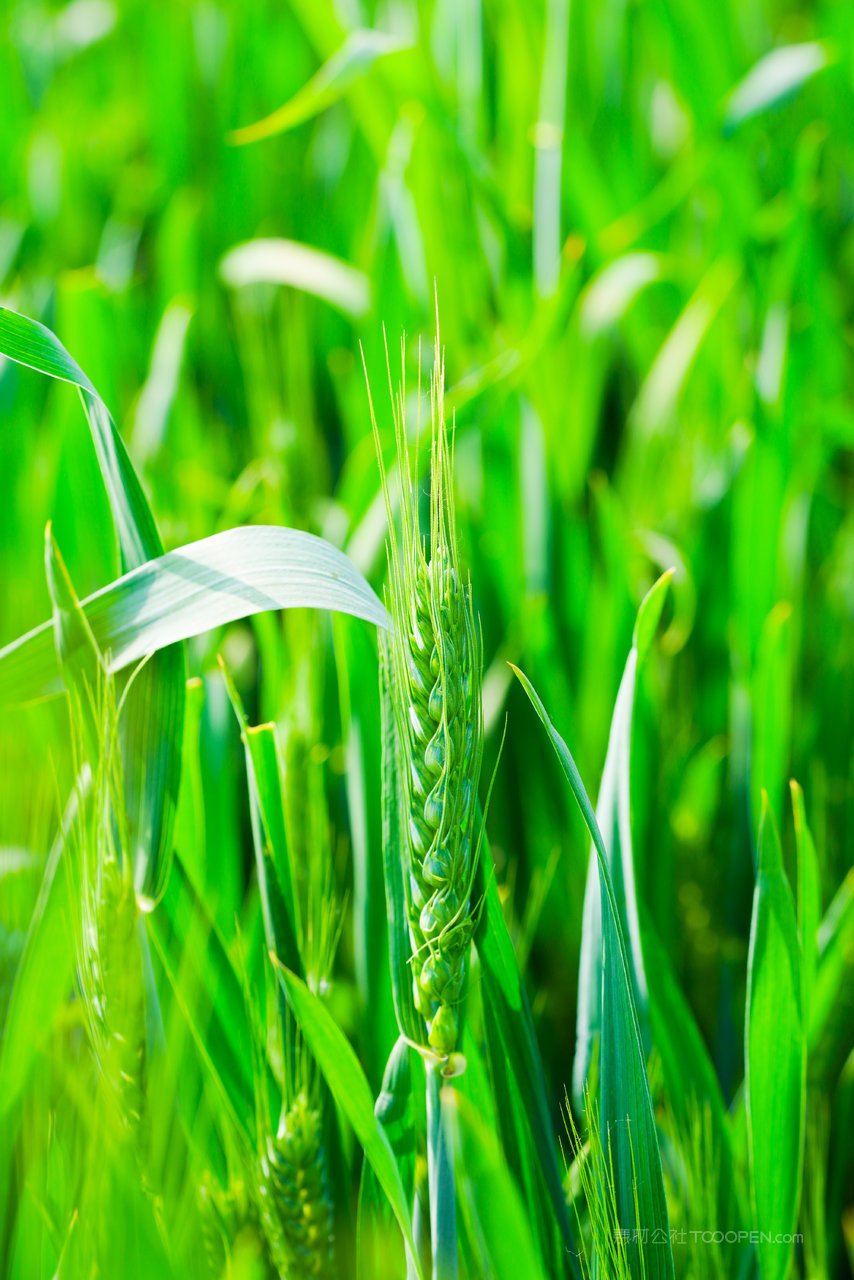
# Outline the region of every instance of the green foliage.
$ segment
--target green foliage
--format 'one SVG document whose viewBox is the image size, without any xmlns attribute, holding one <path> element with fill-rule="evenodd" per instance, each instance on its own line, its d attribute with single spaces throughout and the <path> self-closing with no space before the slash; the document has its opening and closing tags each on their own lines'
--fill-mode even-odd
<svg viewBox="0 0 854 1280">
<path fill-rule="evenodd" d="M 10 0 L 0 8 L 0 573 L 0 1273 L 9 1280 L 273 1279 L 293 1263 L 277 1246 L 299 1219 L 317 1247 L 305 1266 L 345 1277 L 659 1275 L 685 1280 L 844 1280 L 853 1273 L 854 875 L 852 868 L 852 196 L 852 6 L 799 0 L 588 4 L 557 0 L 292 1 Z M 420 929 L 422 907 L 452 884 L 427 881 L 409 829 L 438 783 L 458 796 L 451 840 L 465 929 Z M 376 394 L 402 334 L 402 395 L 373 431 L 364 375 Z M 430 697 L 439 678 L 455 760 L 428 760 Z M 567 743 L 544 735 L 508 665 L 526 671 Z M 453 515 L 453 571 L 429 538 L 431 497 Z M 442 373 L 447 433 L 433 452 L 428 383 Z M 569 1089 L 576 1111 L 565 1178 L 560 1107 Z M 417 550 L 396 580 L 386 546 Z M 400 733 L 401 689 L 420 719 Z M 437 298 L 445 347 L 433 354 Z"/>
</svg>

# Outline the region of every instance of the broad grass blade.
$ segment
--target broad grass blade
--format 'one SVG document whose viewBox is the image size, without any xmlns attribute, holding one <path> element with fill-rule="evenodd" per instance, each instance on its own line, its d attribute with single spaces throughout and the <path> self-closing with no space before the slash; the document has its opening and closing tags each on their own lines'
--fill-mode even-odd
<svg viewBox="0 0 854 1280">
<path fill-rule="evenodd" d="M 225 531 L 153 559 L 80 602 L 89 626 L 109 672 L 116 672 L 168 646 L 224 624 L 266 610 L 303 607 L 337 610 L 386 626 L 386 612 L 374 592 L 341 552 L 314 535 L 280 527 L 254 526 Z M 46 623 L 0 650 L 0 703 L 7 705 L 29 701 L 56 692 L 59 687 L 51 624 Z"/>
<path fill-rule="evenodd" d="M 780 843 L 765 796 L 758 842 L 758 868 L 751 925 L 745 1031 L 746 1106 L 755 1229 L 761 1233 L 758 1254 L 762 1280 L 784 1280 L 790 1266 L 792 1247 L 767 1237 L 789 1237 L 796 1231 L 803 1162 L 805 1097 L 805 1045 L 802 1014 L 802 978 L 797 926 L 791 891 L 783 867 Z"/>
<path fill-rule="evenodd" d="M 639 609 L 632 644 L 615 703 L 596 814 L 604 844 L 621 927 L 629 944 L 630 978 L 645 1052 L 649 1050 L 649 1035 L 647 985 L 638 916 L 631 829 L 630 762 L 633 713 L 638 668 L 652 644 L 672 576 L 672 570 L 661 576 L 645 597 Z M 596 848 L 592 846 L 585 893 L 579 972 L 579 987 L 575 1056 L 573 1066 L 573 1095 L 577 1109 L 582 1110 L 584 1090 L 599 1043 L 602 1013 L 602 974 L 603 954 L 602 915 Z"/>
</svg>

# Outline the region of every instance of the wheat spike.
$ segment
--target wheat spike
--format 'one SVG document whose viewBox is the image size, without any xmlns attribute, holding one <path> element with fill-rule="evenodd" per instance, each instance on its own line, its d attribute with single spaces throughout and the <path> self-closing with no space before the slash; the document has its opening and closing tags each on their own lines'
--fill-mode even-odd
<svg viewBox="0 0 854 1280">
<path fill-rule="evenodd" d="M 288 1280 L 307 1280 L 311 1277 L 332 1280 L 335 1274 L 334 1213 L 322 1137 L 320 1112 L 303 1090 L 283 1115 L 277 1135 L 269 1137 L 261 1161 L 259 1184 L 261 1215 L 273 1262 L 280 1275 Z"/>
<path fill-rule="evenodd" d="M 482 646 L 469 583 L 463 581 L 459 565 L 453 495 L 453 446 L 444 415 L 444 361 L 437 338 L 431 390 L 431 467 L 429 548 L 421 534 L 405 428 L 405 385 L 393 399 L 401 488 L 401 536 L 390 544 L 390 611 L 393 621 L 393 677 L 406 809 L 406 868 L 415 1001 L 427 1024 L 429 1044 L 442 1056 L 452 1053 L 459 1036 L 459 1010 L 465 987 L 474 921 L 472 894 L 477 857 L 476 804 L 482 754 Z"/>
</svg>

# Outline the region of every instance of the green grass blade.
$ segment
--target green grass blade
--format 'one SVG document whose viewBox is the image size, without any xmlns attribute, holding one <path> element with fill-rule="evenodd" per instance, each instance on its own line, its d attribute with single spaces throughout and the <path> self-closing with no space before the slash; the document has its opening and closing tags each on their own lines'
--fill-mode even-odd
<svg viewBox="0 0 854 1280">
<path fill-rule="evenodd" d="M 250 803 L 250 817 L 267 947 L 287 967 L 304 977 L 304 969 L 299 947 L 301 925 L 285 822 L 285 799 L 282 786 L 282 772 L 275 725 L 249 726 L 238 692 L 224 662 L 220 657 L 220 665 L 239 727 L 244 747 Z"/>
<path fill-rule="evenodd" d="M 755 1229 L 767 1235 L 791 1236 L 796 1230 L 803 1160 L 805 1093 L 805 1052 L 802 1013 L 801 968 L 795 908 L 783 867 L 781 849 L 766 797 L 764 803 L 758 843 L 759 864 L 754 897 L 748 965 L 748 984 L 745 1020 L 745 1061 L 747 1117 Z M 791 1245 L 760 1239 L 758 1253 L 762 1280 L 785 1280 L 791 1260 Z"/>
<path fill-rule="evenodd" d="M 333 54 L 295 95 L 272 113 L 255 123 L 232 131 L 228 136 L 228 141 L 235 145 L 243 145 L 263 140 L 291 129 L 317 115 L 342 98 L 351 85 L 366 75 L 377 60 L 407 48 L 406 44 L 391 35 L 374 30 L 360 29 L 350 33 L 339 50 Z"/>
<path fill-rule="evenodd" d="M 803 792 L 796 781 L 790 779 L 790 789 L 796 840 L 798 892 L 797 896 L 798 926 L 801 950 L 804 1026 L 810 1026 L 812 1010 L 812 999 L 818 956 L 818 936 L 821 914 L 821 886 L 820 871 L 814 842 L 807 822 Z"/>
<path fill-rule="evenodd" d="M 373 1109 L 388 1138 L 398 1164 L 405 1188 L 411 1187 L 414 1181 L 416 1148 L 415 1115 L 412 1069 L 415 1054 L 402 1036 L 396 1040 L 383 1070 L 382 1087 Z M 357 1276 L 370 1280 L 379 1275 L 397 1274 L 400 1269 L 399 1263 L 392 1273 L 392 1257 L 400 1247 L 400 1237 L 390 1208 L 370 1164 L 366 1161 L 363 1165 L 359 1190 L 357 1244 Z M 415 1275 L 411 1259 L 407 1259 L 407 1280 Z M 414 1220 L 412 1233 L 417 1236 Z"/>
<path fill-rule="evenodd" d="M 641 603 L 634 630 L 633 641 L 615 702 L 596 813 L 596 819 L 603 838 L 621 926 L 627 942 L 633 992 L 644 1048 L 649 1049 L 647 986 L 639 922 L 632 841 L 630 779 L 632 725 L 638 668 L 652 645 L 673 573 L 669 571 L 660 577 Z M 602 1013 L 602 916 L 596 848 L 592 846 L 585 892 L 579 974 L 575 1059 L 573 1065 L 573 1095 L 577 1109 L 582 1110 L 584 1089 L 599 1045 Z"/>
<path fill-rule="evenodd" d="M 707 1189 L 717 1205 L 721 1230 L 743 1230 L 744 1218 L 729 1119 L 715 1070 L 691 1009 L 678 985 L 666 953 L 648 921 L 643 922 L 643 943 L 647 964 L 650 1023 L 653 1044 L 660 1059 L 666 1099 L 673 1112 L 681 1135 L 688 1140 L 697 1114 L 707 1113 L 711 1119 L 709 1166 L 716 1171 L 715 1184 Z"/>
<path fill-rule="evenodd" d="M 243 988 L 214 923 L 183 868 L 180 854 L 176 852 L 166 890 L 156 908 L 144 916 L 152 947 L 185 1018 L 211 1084 L 238 1129 L 254 1150 L 255 1144 L 255 1101 L 250 1046 L 252 1030 L 246 1011 Z"/>
<path fill-rule="evenodd" d="M 383 870 L 382 732 L 377 649 L 374 636 L 365 628 L 353 627 L 336 618 L 333 631 L 342 723 L 347 755 L 346 786 L 353 869 L 353 923 L 356 979 L 364 1008 L 369 1074 L 373 1084 L 379 1082 L 398 1033 L 392 995 Z"/>
<path fill-rule="evenodd" d="M 545 708 L 525 674 L 514 668 L 550 739 L 593 840 L 599 862 L 603 942 L 602 1047 L 600 1065 L 600 1117 L 611 1142 L 614 1160 L 615 1194 L 621 1225 L 630 1230 L 639 1222 L 653 1234 L 660 1233 L 665 1243 L 650 1252 L 645 1260 L 646 1272 L 656 1280 L 672 1280 L 674 1268 L 660 1154 L 637 1014 L 632 993 L 629 964 L 610 876 L 606 849 L 589 799 L 567 746 L 552 723 Z M 631 1242 L 628 1247 L 633 1276 L 642 1276 L 644 1266 L 637 1243 Z"/>
<path fill-rule="evenodd" d="M 90 772 L 87 765 L 71 794 L 46 862 L 40 890 L 30 919 L 23 951 L 13 984 L 0 1047 L 0 1118 L 5 1116 L 27 1086 L 34 1061 L 51 1034 L 57 1012 L 72 988 L 76 961 L 76 952 L 69 894 L 69 880 L 64 863 L 69 844 L 74 842 L 72 830 L 87 799 L 90 783 Z"/>
<path fill-rule="evenodd" d="M 753 724 L 751 755 L 751 788 L 752 810 L 757 820 L 761 814 L 763 790 L 767 794 L 772 813 L 778 815 L 782 812 L 791 727 L 792 692 L 791 687 L 792 611 L 788 603 L 779 603 L 771 610 L 763 626 L 758 649 L 752 690 Z"/>
<path fill-rule="evenodd" d="M 826 913 L 820 929 L 820 956 L 811 993 L 808 1028 L 808 1061 L 810 1082 L 830 1090 L 834 1086 L 846 1065 L 854 1038 L 854 871 L 849 871 Z"/>
</svg>

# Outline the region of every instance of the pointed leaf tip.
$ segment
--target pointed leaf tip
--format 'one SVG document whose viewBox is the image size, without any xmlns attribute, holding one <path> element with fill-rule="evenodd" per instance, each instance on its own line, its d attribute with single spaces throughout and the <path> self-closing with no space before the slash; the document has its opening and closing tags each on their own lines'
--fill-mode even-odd
<svg viewBox="0 0 854 1280">
<path fill-rule="evenodd" d="M 763 788 L 762 793 L 762 804 L 758 840 L 758 866 L 760 872 L 770 872 L 782 868 L 782 851 L 776 823 L 770 804 L 767 791 Z"/>
<path fill-rule="evenodd" d="M 675 573 L 675 568 L 671 567 L 660 576 L 644 597 L 639 609 L 633 634 L 633 646 L 637 651 L 640 662 L 644 659 L 651 646 L 657 630 L 670 585 Z"/>
</svg>

